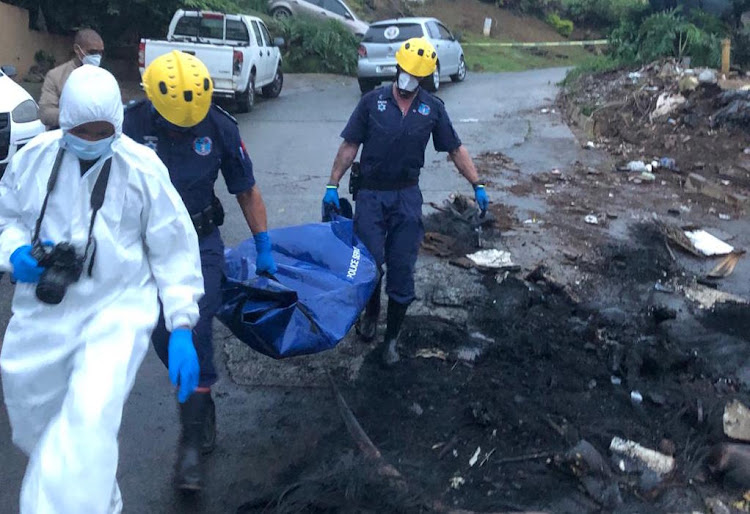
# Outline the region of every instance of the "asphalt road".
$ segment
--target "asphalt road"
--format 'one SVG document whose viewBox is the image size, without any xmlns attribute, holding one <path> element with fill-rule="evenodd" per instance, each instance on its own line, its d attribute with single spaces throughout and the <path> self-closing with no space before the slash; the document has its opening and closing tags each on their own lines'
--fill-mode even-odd
<svg viewBox="0 0 750 514">
<path fill-rule="evenodd" d="M 260 495 L 277 480 L 303 462 L 321 438 L 341 429 L 327 390 L 311 388 L 242 388 L 225 376 L 215 388 L 219 421 L 219 446 L 208 462 L 210 477 L 203 496 L 184 498 L 174 493 L 171 484 L 173 457 L 179 430 L 174 396 L 165 371 L 152 351 L 146 359 L 125 410 L 121 434 L 121 453 L 119 479 L 127 513 L 167 513 L 198 512 L 224 514 L 236 511 L 237 506 Z M 347 77 L 310 76 L 290 76 L 279 99 L 259 102 L 253 112 L 239 117 L 241 132 L 255 167 L 256 177 L 265 198 L 271 227 L 299 224 L 319 219 L 321 197 L 339 141 L 339 135 L 360 96 L 355 81 Z M 552 103 L 556 94 L 556 83 L 564 77 L 564 69 L 509 74 L 470 74 L 464 84 L 443 83 L 440 94 L 461 138 L 473 154 L 488 151 L 501 151 L 513 157 L 525 170 L 546 170 L 574 163 L 579 150 L 568 127 L 539 111 Z M 6 412 L 0 408 L 0 513 L 18 512 L 17 499 L 26 459 L 12 446 Z M 472 191 L 443 156 L 429 148 L 422 180 L 425 202 L 439 201 L 452 191 Z M 235 201 L 228 196 L 222 182 L 218 189 L 228 211 L 224 235 L 229 246 L 250 237 Z M 0 330 L 4 331 L 10 312 L 11 285 L 5 277 L 0 283 Z M 540 211 L 544 205 L 491 193 L 493 200 L 508 202 L 521 210 Z M 220 361 L 224 353 L 217 350 Z"/>
</svg>

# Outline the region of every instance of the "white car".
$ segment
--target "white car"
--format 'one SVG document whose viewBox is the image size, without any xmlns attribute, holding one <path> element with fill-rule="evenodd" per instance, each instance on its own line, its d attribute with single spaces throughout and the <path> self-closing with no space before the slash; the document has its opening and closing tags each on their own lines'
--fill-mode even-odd
<svg viewBox="0 0 750 514">
<path fill-rule="evenodd" d="M 434 18 L 399 18 L 372 23 L 359 46 L 358 75 L 360 89 L 363 94 L 371 90 L 382 82 L 392 80 L 396 77 L 397 67 L 395 55 L 403 42 L 414 37 L 423 37 L 429 40 L 437 52 L 437 66 L 432 79 L 425 82 L 425 87 L 433 93 L 439 89 L 441 80 L 448 78 L 455 82 L 462 82 L 466 76 L 466 66 L 463 49 L 459 41 L 441 21 Z"/>
<path fill-rule="evenodd" d="M 285 44 L 283 38 L 272 39 L 265 24 L 260 18 L 239 14 L 228 14 L 204 11 L 185 11 L 180 9 L 176 11 L 170 24 L 166 40 L 141 39 L 139 51 L 139 69 L 142 77 L 146 67 L 156 58 L 175 49 L 195 56 L 205 64 L 213 80 L 215 97 L 235 99 L 237 112 L 248 113 L 254 105 L 256 89 L 260 89 L 265 98 L 276 98 L 280 94 L 283 84 L 282 59 L 280 49 Z"/>
<path fill-rule="evenodd" d="M 299 15 L 308 16 L 320 20 L 336 20 L 343 24 L 347 29 L 357 37 L 361 39 L 368 29 L 368 24 L 358 18 L 352 10 L 345 3 L 340 0 L 269 0 L 268 8 L 273 17 L 281 21 L 294 15 Z"/>
<path fill-rule="evenodd" d="M 3 66 L 0 70 L 0 177 L 4 172 L 8 163 L 15 153 L 37 135 L 44 132 L 45 128 L 39 119 L 37 104 L 29 94 L 11 78 L 17 73 L 13 66 Z"/>
</svg>

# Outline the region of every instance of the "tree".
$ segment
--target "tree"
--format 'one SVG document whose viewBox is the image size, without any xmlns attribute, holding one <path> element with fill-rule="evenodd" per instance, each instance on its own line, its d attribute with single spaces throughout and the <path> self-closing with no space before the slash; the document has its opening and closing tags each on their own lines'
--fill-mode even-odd
<svg viewBox="0 0 750 514">
<path fill-rule="evenodd" d="M 29 10 L 32 16 L 41 11 L 46 21 L 49 32 L 67 34 L 82 28 L 92 28 L 101 33 L 107 44 L 133 44 L 143 37 L 156 37 L 165 35 L 169 21 L 176 10 L 180 8 L 213 10 L 236 13 L 238 9 L 232 0 L 91 0 L 84 3 L 77 0 L 6 0 L 10 3 Z"/>
</svg>

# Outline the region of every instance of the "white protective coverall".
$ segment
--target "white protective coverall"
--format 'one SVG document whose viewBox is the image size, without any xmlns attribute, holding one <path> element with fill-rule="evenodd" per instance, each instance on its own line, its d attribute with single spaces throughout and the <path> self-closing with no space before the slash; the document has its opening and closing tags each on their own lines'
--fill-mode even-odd
<svg viewBox="0 0 750 514">
<path fill-rule="evenodd" d="M 162 299 L 167 328 L 195 325 L 199 317 L 198 301 L 204 293 L 197 236 L 190 218 L 162 163 L 153 151 L 121 134 L 123 111 L 118 83 L 107 71 L 86 65 L 72 73 L 61 95 L 61 130 L 44 133 L 28 144 L 14 157 L 0 182 L 0 270 L 11 271 L 10 254 L 19 247 L 30 243 L 63 132 L 86 122 L 102 120 L 112 123 L 116 129 L 110 177 L 104 202 L 96 218 L 93 232 L 97 248 L 91 277 L 86 262 L 80 281 L 69 286 L 60 305 L 43 304 L 35 297 L 35 284 L 17 283 L 12 305 L 13 312 L 2 346 L 0 361 L 5 400 L 11 423 L 14 443 L 30 456 L 21 491 L 20 506 L 21 514 L 99 514 L 122 511 L 122 503 L 116 481 L 118 458 L 118 435 L 123 407 L 149 345 L 150 335 L 159 318 L 158 298 Z M 71 242 L 83 255 L 91 217 L 91 192 L 104 162 L 103 158 L 82 176 L 78 157 L 66 150 L 42 225 L 40 241 Z"/>
</svg>

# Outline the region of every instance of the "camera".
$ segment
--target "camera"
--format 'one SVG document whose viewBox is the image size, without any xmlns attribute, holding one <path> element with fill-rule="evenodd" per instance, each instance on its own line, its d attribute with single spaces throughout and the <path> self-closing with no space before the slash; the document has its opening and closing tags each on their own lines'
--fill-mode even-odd
<svg viewBox="0 0 750 514">
<path fill-rule="evenodd" d="M 44 245 L 38 241 L 32 247 L 31 256 L 37 261 L 40 266 L 45 268 L 36 287 L 36 295 L 39 300 L 45 303 L 55 305 L 61 302 L 69 285 L 78 281 L 83 270 L 84 258 L 79 256 L 75 248 L 70 243 L 62 242 L 54 246 Z"/>
</svg>

